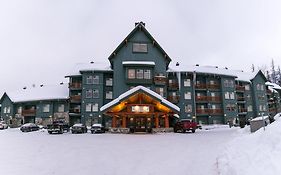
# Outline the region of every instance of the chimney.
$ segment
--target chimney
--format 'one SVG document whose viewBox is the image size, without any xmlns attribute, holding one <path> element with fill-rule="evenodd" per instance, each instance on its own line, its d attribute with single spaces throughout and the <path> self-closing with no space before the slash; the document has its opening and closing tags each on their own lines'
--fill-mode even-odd
<svg viewBox="0 0 281 175">
<path fill-rule="evenodd" d="M 27 87 L 23 87 L 24 90 L 28 88 Z"/>
<path fill-rule="evenodd" d="M 61 82 L 60 85 L 63 85 L 65 83 Z"/>
<path fill-rule="evenodd" d="M 93 64 L 94 62 L 95 61 L 91 61 L 90 64 Z"/>
<path fill-rule="evenodd" d="M 225 67 L 226 70 L 228 70 L 228 67 Z"/>
<path fill-rule="evenodd" d="M 43 87 L 43 84 L 41 84 L 40 87 Z"/>
<path fill-rule="evenodd" d="M 196 64 L 196 66 L 199 66 L 199 64 Z"/>
<path fill-rule="evenodd" d="M 176 62 L 176 66 L 179 66 L 179 62 Z"/>
</svg>

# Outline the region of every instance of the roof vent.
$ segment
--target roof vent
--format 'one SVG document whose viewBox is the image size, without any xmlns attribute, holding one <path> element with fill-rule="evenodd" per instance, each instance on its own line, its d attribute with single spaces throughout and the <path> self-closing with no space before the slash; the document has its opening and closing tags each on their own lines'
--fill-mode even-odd
<svg viewBox="0 0 281 175">
<path fill-rule="evenodd" d="M 28 88 L 27 87 L 23 87 L 24 90 Z"/>
<path fill-rule="evenodd" d="M 225 67 L 226 70 L 228 70 L 228 67 Z"/>
<path fill-rule="evenodd" d="M 63 85 L 65 83 L 61 82 L 60 85 Z"/>
<path fill-rule="evenodd" d="M 215 68 L 218 68 L 218 66 L 215 66 Z"/>
<path fill-rule="evenodd" d="M 95 62 L 93 61 L 89 62 L 92 64 Z"/>
<path fill-rule="evenodd" d="M 179 66 L 179 62 L 176 62 L 176 66 Z"/>
<path fill-rule="evenodd" d="M 194 65 L 197 66 L 199 66 L 199 64 Z"/>
<path fill-rule="evenodd" d="M 43 87 L 45 85 L 41 84 L 40 87 Z"/>
</svg>

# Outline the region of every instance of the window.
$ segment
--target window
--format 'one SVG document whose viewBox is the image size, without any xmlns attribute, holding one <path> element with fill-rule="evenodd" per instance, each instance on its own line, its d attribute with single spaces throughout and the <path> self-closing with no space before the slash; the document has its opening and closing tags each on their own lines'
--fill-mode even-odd
<svg viewBox="0 0 281 175">
<path fill-rule="evenodd" d="M 256 86 L 257 90 L 260 90 L 260 84 L 257 84 Z"/>
<path fill-rule="evenodd" d="M 112 86 L 113 84 L 113 79 L 111 78 L 106 78 L 106 86 Z"/>
<path fill-rule="evenodd" d="M 215 97 L 215 93 L 213 92 L 211 92 L 211 97 Z"/>
<path fill-rule="evenodd" d="M 231 92 L 230 95 L 230 99 L 235 99 L 235 96 L 234 92 Z"/>
<path fill-rule="evenodd" d="M 212 109 L 216 109 L 217 108 L 216 105 L 212 105 L 211 107 Z"/>
<path fill-rule="evenodd" d="M 18 107 L 17 112 L 17 114 L 21 114 L 22 112 L 22 107 L 20 107 L 22 106 Z"/>
<path fill-rule="evenodd" d="M 106 99 L 112 99 L 113 95 L 112 91 L 107 91 L 106 94 Z"/>
<path fill-rule="evenodd" d="M 93 84 L 93 77 L 91 76 L 87 76 L 86 80 L 86 84 Z"/>
<path fill-rule="evenodd" d="M 260 85 L 260 90 L 263 91 L 264 91 L 264 85 Z"/>
<path fill-rule="evenodd" d="M 135 69 L 128 69 L 128 79 L 135 79 Z"/>
<path fill-rule="evenodd" d="M 137 79 L 143 79 L 144 78 L 143 71 L 142 69 L 137 69 L 136 74 Z"/>
<path fill-rule="evenodd" d="M 58 107 L 58 112 L 64 112 L 65 111 L 64 107 L 65 108 L 64 104 L 60 104 Z"/>
<path fill-rule="evenodd" d="M 248 85 L 245 85 L 245 90 L 250 90 L 250 85 L 246 84 Z"/>
<path fill-rule="evenodd" d="M 43 107 L 43 112 L 50 112 L 50 104 L 45 104 Z"/>
<path fill-rule="evenodd" d="M 248 101 L 249 100 L 251 99 L 251 95 L 249 93 L 247 96 Z"/>
<path fill-rule="evenodd" d="M 96 104 L 93 104 L 92 109 L 93 112 L 97 112 L 98 110 L 98 103 L 94 103 Z"/>
<path fill-rule="evenodd" d="M 263 105 L 259 105 L 259 111 L 263 111 Z"/>
<path fill-rule="evenodd" d="M 186 92 L 184 95 L 184 99 L 191 99 L 191 92 Z"/>
<path fill-rule="evenodd" d="M 184 87 L 190 87 L 191 85 L 191 80 L 189 79 L 184 79 Z"/>
<path fill-rule="evenodd" d="M 224 85 L 225 87 L 229 87 L 233 88 L 234 86 L 234 81 L 232 80 L 224 80 Z"/>
<path fill-rule="evenodd" d="M 229 80 L 229 87 L 234 87 L 234 81 L 233 80 Z"/>
<path fill-rule="evenodd" d="M 177 96 L 176 92 L 172 92 L 172 95 L 173 97 Z"/>
<path fill-rule="evenodd" d="M 215 81 L 214 80 L 210 80 L 210 84 L 213 85 L 215 84 Z"/>
<path fill-rule="evenodd" d="M 163 97 L 164 97 L 164 88 L 160 87 L 156 87 L 156 92 Z"/>
<path fill-rule="evenodd" d="M 145 69 L 144 72 L 144 79 L 151 79 L 151 70 L 147 69 Z"/>
<path fill-rule="evenodd" d="M 248 113 L 249 112 L 252 112 L 253 110 L 252 104 L 251 106 L 250 104 L 247 108 Z"/>
<path fill-rule="evenodd" d="M 227 87 L 228 87 L 228 80 L 224 80 L 224 86 Z"/>
<path fill-rule="evenodd" d="M 185 112 L 187 113 L 191 113 L 192 111 L 192 105 L 188 104 L 190 105 L 186 105 L 185 108 Z"/>
<path fill-rule="evenodd" d="M 147 53 L 148 52 L 147 45 L 148 44 L 142 43 L 133 43 L 133 52 Z"/>
<path fill-rule="evenodd" d="M 230 97 L 230 96 L 229 92 L 225 92 L 225 99 L 229 99 Z"/>
<path fill-rule="evenodd" d="M 92 98 L 93 94 L 92 90 L 86 90 L 86 98 Z"/>
<path fill-rule="evenodd" d="M 95 75 L 94 77 L 93 75 L 93 84 L 99 84 L 99 76 Z"/>
<path fill-rule="evenodd" d="M 9 114 L 11 111 L 11 107 L 9 107 L 11 106 L 7 107 L 7 113 Z"/>
<path fill-rule="evenodd" d="M 93 91 L 93 98 L 99 98 L 99 90 L 95 89 Z"/>
<path fill-rule="evenodd" d="M 87 103 L 86 106 L 86 112 L 91 112 L 92 104 L 91 103 Z"/>
</svg>

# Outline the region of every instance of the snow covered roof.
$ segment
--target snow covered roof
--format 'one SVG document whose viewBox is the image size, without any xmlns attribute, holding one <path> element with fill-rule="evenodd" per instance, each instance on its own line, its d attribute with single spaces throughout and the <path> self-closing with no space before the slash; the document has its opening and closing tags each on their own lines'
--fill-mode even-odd
<svg viewBox="0 0 281 175">
<path fill-rule="evenodd" d="M 76 64 L 66 76 L 77 76 L 81 75 L 81 71 L 112 71 L 112 70 L 109 63 L 107 62 L 91 62 L 89 63 L 80 63 Z"/>
<path fill-rule="evenodd" d="M 257 117 L 251 120 L 251 121 L 255 121 L 266 120 L 270 117 L 268 116 L 261 116 Z"/>
<path fill-rule="evenodd" d="M 277 84 L 269 82 L 264 83 L 268 86 L 270 86 L 274 89 L 281 90 L 281 87 Z"/>
<path fill-rule="evenodd" d="M 160 95 L 153 91 L 145 87 L 141 86 L 137 86 L 122 94 L 117 98 L 101 107 L 100 110 L 101 111 L 103 111 L 117 104 L 123 99 L 140 90 L 141 90 L 147 93 L 156 98 L 162 103 L 172 108 L 178 112 L 180 111 L 180 108 L 172 103 L 165 99 Z"/>
<path fill-rule="evenodd" d="M 62 85 L 45 85 L 42 87 L 34 87 L 23 89 L 16 91 L 10 92 L 6 92 L 6 93 L 11 100 L 11 101 L 15 103 L 22 102 L 34 101 L 47 100 L 66 99 L 68 99 L 69 93 L 68 84 L 64 84 Z"/>
<path fill-rule="evenodd" d="M 155 62 L 151 61 L 123 61 L 122 64 L 125 65 L 150 65 L 154 66 L 155 64 Z"/>
</svg>

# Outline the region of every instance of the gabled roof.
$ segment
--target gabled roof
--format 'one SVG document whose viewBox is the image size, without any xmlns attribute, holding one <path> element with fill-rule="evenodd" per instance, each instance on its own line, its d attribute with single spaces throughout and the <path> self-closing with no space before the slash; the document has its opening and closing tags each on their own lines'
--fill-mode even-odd
<svg viewBox="0 0 281 175">
<path fill-rule="evenodd" d="M 100 110 L 101 111 L 103 112 L 108 109 L 116 105 L 133 94 L 139 91 L 142 91 L 146 93 L 160 101 L 162 104 L 171 108 L 175 111 L 178 112 L 180 112 L 180 108 L 162 97 L 162 96 L 151 90 L 145 87 L 141 86 L 137 86 L 122 94 L 117 98 L 101 107 Z"/>
<path fill-rule="evenodd" d="M 69 98 L 69 91 L 67 83 L 62 85 L 46 85 L 42 87 L 34 87 L 23 89 L 16 91 L 11 92 L 7 92 L 2 96 L 1 100 L 2 102 L 2 98 L 6 95 L 10 98 L 11 101 L 15 103 L 24 102 L 38 101 L 49 100 L 65 100 Z"/>
<path fill-rule="evenodd" d="M 161 46 L 156 41 L 151 34 L 147 31 L 143 22 L 138 22 L 140 23 L 137 23 L 135 27 L 129 34 L 118 46 L 112 53 L 109 57 L 108 60 L 109 58 L 110 63 L 112 63 L 112 60 L 116 53 L 125 45 L 129 38 L 131 38 L 138 30 L 142 30 L 147 37 L 151 39 L 157 48 L 161 51 L 163 55 L 170 63 L 171 59 Z"/>
<path fill-rule="evenodd" d="M 66 77 L 73 76 L 80 76 L 81 74 L 81 72 L 86 71 L 112 71 L 108 62 L 92 62 L 88 63 L 80 63 L 76 64 L 66 76 Z"/>
</svg>

